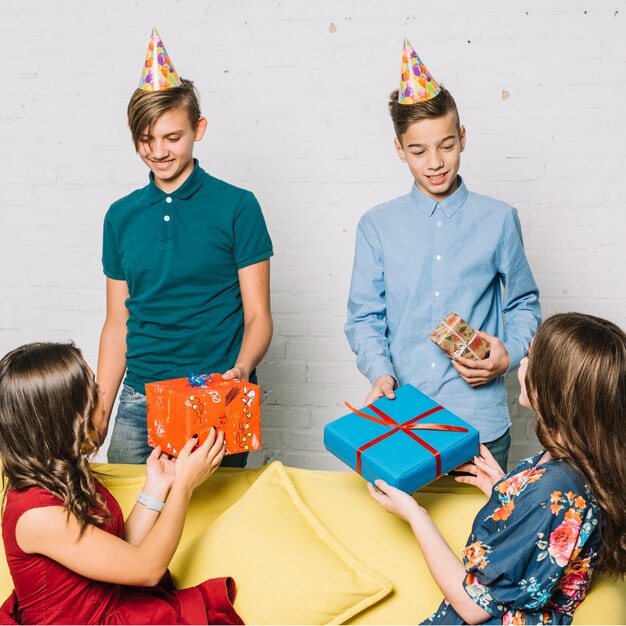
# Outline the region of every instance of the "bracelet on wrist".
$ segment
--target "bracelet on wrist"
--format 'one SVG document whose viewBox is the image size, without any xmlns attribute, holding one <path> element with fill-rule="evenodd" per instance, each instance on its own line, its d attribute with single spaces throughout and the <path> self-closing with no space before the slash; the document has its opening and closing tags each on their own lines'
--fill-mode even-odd
<svg viewBox="0 0 626 626">
<path fill-rule="evenodd" d="M 161 512 L 164 506 L 164 502 L 153 496 L 145 493 L 144 492 L 140 492 L 137 498 L 137 502 L 149 509 L 154 511 Z"/>
</svg>

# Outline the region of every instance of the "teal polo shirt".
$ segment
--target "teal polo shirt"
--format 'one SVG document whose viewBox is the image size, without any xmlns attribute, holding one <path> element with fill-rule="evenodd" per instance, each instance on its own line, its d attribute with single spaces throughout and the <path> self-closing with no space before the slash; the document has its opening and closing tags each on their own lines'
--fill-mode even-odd
<svg viewBox="0 0 626 626">
<path fill-rule="evenodd" d="M 182 377 L 195 373 L 223 372 L 234 365 L 240 350 L 244 329 L 243 308 L 237 270 L 270 258 L 273 253 L 272 244 L 259 203 L 251 192 L 236 187 L 211 176 L 194 159 L 194 170 L 180 188 L 169 194 L 157 187 L 151 172 L 149 185 L 115 202 L 108 210 L 104 222 L 102 263 L 105 275 L 111 279 L 127 281 L 130 296 L 125 303 L 130 315 L 127 324 L 127 369 L 125 383 L 143 394 L 146 382 Z"/>
</svg>

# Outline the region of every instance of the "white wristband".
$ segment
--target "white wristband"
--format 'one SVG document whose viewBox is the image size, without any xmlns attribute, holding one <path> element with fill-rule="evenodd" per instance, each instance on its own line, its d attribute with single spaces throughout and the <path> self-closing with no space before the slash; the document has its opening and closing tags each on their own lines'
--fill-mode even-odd
<svg viewBox="0 0 626 626">
<path fill-rule="evenodd" d="M 155 497 L 147 494 L 143 492 L 140 492 L 137 498 L 137 502 L 141 504 L 145 507 L 149 509 L 154 511 L 161 512 L 164 506 L 164 502 L 161 501 Z"/>
</svg>

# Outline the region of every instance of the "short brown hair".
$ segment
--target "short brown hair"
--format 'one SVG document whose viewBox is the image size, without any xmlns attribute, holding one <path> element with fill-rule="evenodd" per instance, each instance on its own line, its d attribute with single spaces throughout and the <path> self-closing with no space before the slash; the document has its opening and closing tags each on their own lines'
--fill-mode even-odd
<svg viewBox="0 0 626 626">
<path fill-rule="evenodd" d="M 127 112 L 129 129 L 136 149 L 141 135 L 154 124 L 159 117 L 170 110 L 180 108 L 187 112 L 191 124 L 194 130 L 201 115 L 199 98 L 199 94 L 192 81 L 188 79 L 182 79 L 182 86 L 156 91 L 148 91 L 136 89 L 129 102 Z"/>
<path fill-rule="evenodd" d="M 416 104 L 400 104 L 398 101 L 398 90 L 394 90 L 390 95 L 390 99 L 388 105 L 389 111 L 397 138 L 400 141 L 403 134 L 408 130 L 409 126 L 424 119 L 430 119 L 443 117 L 452 111 L 455 117 L 457 132 L 460 132 L 460 121 L 458 111 L 453 97 L 448 90 L 442 87 L 440 93 L 433 98 Z"/>
<path fill-rule="evenodd" d="M 602 542 L 597 569 L 613 575 L 624 575 L 626 570 L 626 459 L 624 452 L 626 445 L 626 335 L 618 326 L 604 319 L 579 313 L 564 313 L 550 317 L 540 326 L 531 348 L 525 380 L 528 398 L 536 416 L 536 430 L 539 441 L 554 458 L 562 460 L 580 471 L 603 512 L 601 532 Z"/>
</svg>

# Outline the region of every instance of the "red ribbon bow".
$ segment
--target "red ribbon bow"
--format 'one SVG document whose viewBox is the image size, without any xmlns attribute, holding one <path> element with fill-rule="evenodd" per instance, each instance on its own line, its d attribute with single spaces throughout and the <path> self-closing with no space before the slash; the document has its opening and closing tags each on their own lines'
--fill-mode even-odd
<svg viewBox="0 0 626 626">
<path fill-rule="evenodd" d="M 415 434 L 412 430 L 435 430 L 453 432 L 468 432 L 467 428 L 459 426 L 436 424 L 417 424 L 416 422 L 445 408 L 439 405 L 423 413 L 400 424 L 390 416 L 386 414 L 371 403 L 366 407 L 376 413 L 381 419 L 374 417 L 354 408 L 347 402 L 343 403 L 354 413 L 361 417 L 380 424 L 393 428 L 386 433 L 363 445 L 356 452 L 356 470 L 361 476 L 361 461 L 362 453 L 367 449 L 399 431 L 403 432 L 409 436 L 435 456 L 436 468 L 436 478 L 439 478 L 441 474 L 441 462 L 440 453 L 426 442 Z"/>
</svg>

